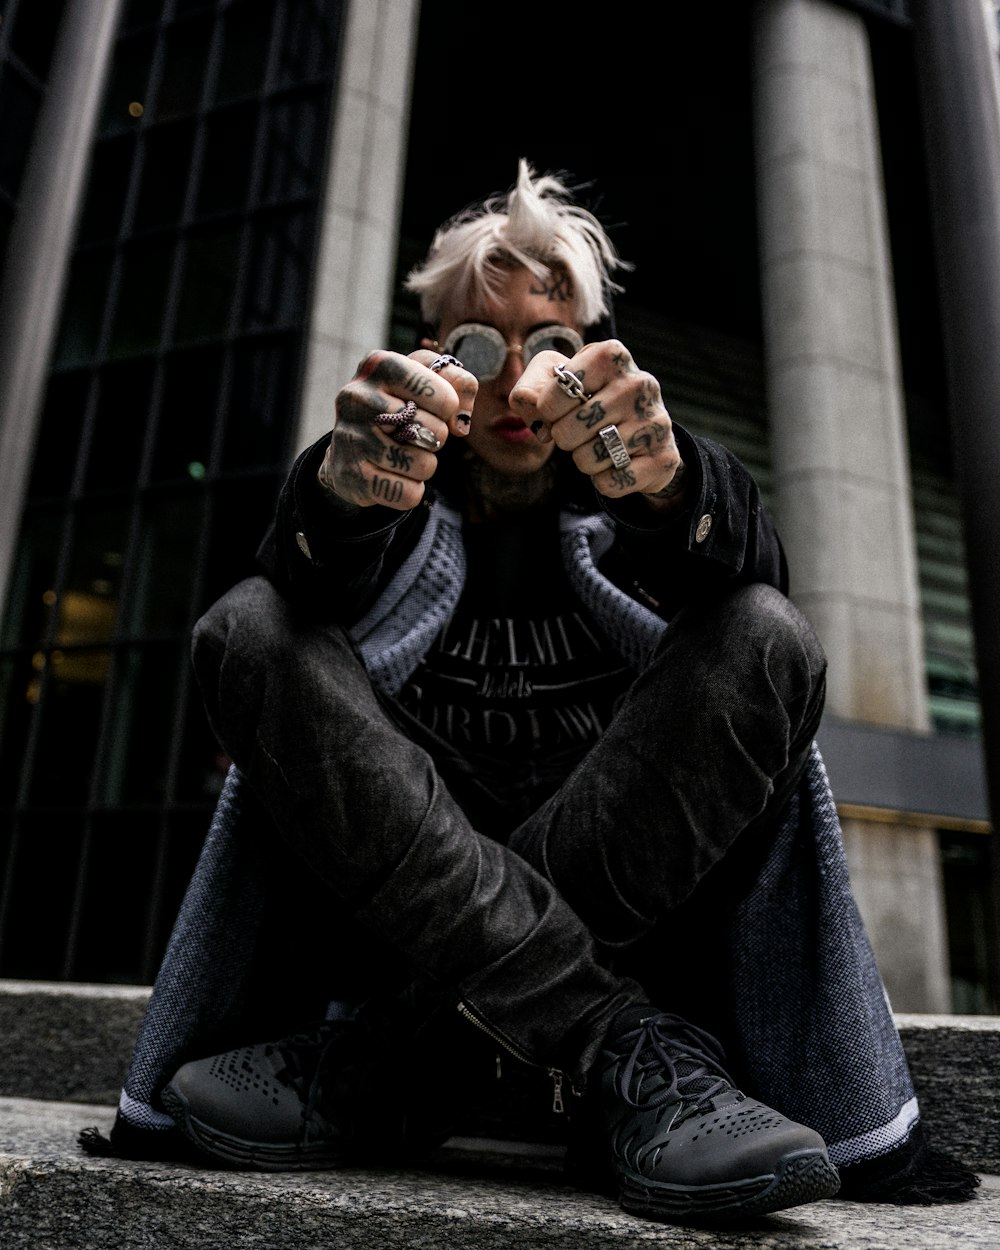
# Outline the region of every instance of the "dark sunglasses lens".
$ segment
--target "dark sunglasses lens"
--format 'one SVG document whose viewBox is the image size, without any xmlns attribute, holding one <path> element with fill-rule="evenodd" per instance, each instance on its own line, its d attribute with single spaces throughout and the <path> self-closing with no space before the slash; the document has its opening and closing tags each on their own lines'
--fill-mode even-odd
<svg viewBox="0 0 1000 1250">
<path fill-rule="evenodd" d="M 529 360 L 535 355 L 544 350 L 554 350 L 567 357 L 575 355 L 582 345 L 582 341 L 572 331 L 568 331 L 558 327 L 554 327 L 530 335 L 525 344 L 525 361 Z"/>
<path fill-rule="evenodd" d="M 448 349 L 463 362 L 464 367 L 481 380 L 493 378 L 497 375 L 502 364 L 496 344 L 487 335 L 471 332 L 463 335 Z"/>
</svg>

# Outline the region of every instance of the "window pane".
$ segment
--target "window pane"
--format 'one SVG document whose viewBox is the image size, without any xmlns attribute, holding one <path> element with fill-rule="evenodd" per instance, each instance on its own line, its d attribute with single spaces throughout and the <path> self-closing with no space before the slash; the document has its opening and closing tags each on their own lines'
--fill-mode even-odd
<svg viewBox="0 0 1000 1250">
<path fill-rule="evenodd" d="M 124 15 L 122 19 L 122 29 L 128 33 L 137 27 L 154 23 L 159 21 L 164 7 L 163 0 L 127 0 Z"/>
<path fill-rule="evenodd" d="M 182 22 L 168 31 L 166 41 L 166 59 L 155 110 L 156 120 L 164 120 L 197 110 L 204 82 L 204 72 L 211 39 L 212 22 L 210 17 Z"/>
<path fill-rule="evenodd" d="M 244 320 L 246 328 L 267 328 L 296 323 L 301 317 L 305 303 L 312 242 L 312 210 L 300 209 L 261 214 L 254 222 L 250 273 Z"/>
<path fill-rule="evenodd" d="M 173 739 L 174 706 L 179 679 L 189 665 L 189 644 L 186 638 L 181 642 L 127 648 L 120 654 L 116 665 L 111 716 L 114 732 L 108 739 L 107 752 L 101 771 L 103 781 L 101 801 L 109 805 L 128 803 L 162 803 L 166 793 L 167 771 Z"/>
<path fill-rule="evenodd" d="M 341 5 L 323 3 L 315 5 L 287 6 L 278 65 L 279 84 L 297 85 L 320 76 L 335 54 L 334 38 L 339 20 Z"/>
<path fill-rule="evenodd" d="M 88 451 L 85 489 L 91 491 L 127 487 L 134 484 L 139 474 L 146 428 L 148 422 L 154 367 L 150 360 L 124 362 L 106 367 L 99 376 L 95 418 Z"/>
<path fill-rule="evenodd" d="M 103 504 L 80 510 L 72 556 L 65 586 L 59 591 L 52 605 L 55 616 L 55 646 L 64 647 L 109 642 L 114 632 L 127 545 L 130 516 L 128 506 Z"/>
<path fill-rule="evenodd" d="M 201 613 L 226 591 L 242 579 L 259 573 L 255 560 L 256 552 L 272 518 L 278 490 L 278 477 L 276 473 L 257 478 L 239 479 L 220 483 L 215 489 L 208 567 L 202 602 L 196 610 Z"/>
<path fill-rule="evenodd" d="M 56 815 L 44 814 L 21 818 L 15 853 L 9 857 L 7 870 L 11 877 L 10 906 L 5 931 L 0 975 L 12 978 L 51 980 L 61 976 L 75 891 L 82 838 L 81 821 L 68 812 Z M 1 845 L 7 850 L 11 840 L 5 833 Z"/>
<path fill-rule="evenodd" d="M 275 5 L 267 0 L 247 0 L 232 7 L 225 17 L 222 58 L 216 89 L 216 100 L 221 103 L 258 93 L 263 88 L 272 17 Z"/>
<path fill-rule="evenodd" d="M 214 230 L 190 238 L 187 247 L 182 291 L 175 336 L 179 342 L 223 336 L 227 331 L 230 306 L 238 272 L 240 249 L 240 229 L 234 226 Z"/>
<path fill-rule="evenodd" d="M 270 107 L 264 138 L 265 150 L 261 197 L 264 201 L 285 199 L 314 192 L 318 188 L 323 169 L 325 129 L 321 120 L 321 101 L 317 94 L 278 101 Z"/>
<path fill-rule="evenodd" d="M 87 804 L 90 795 L 94 758 L 100 730 L 104 680 L 107 676 L 109 656 L 105 649 L 55 648 L 46 658 L 47 668 L 41 683 L 41 696 L 36 712 L 40 719 L 38 744 L 32 762 L 29 795 L 32 804 L 61 808 Z"/>
<path fill-rule="evenodd" d="M 111 267 L 110 252 L 79 252 L 72 263 L 56 352 L 56 367 L 65 367 L 88 363 L 93 357 L 98 345 Z"/>
<path fill-rule="evenodd" d="M 105 133 L 110 131 L 135 130 L 138 120 L 129 111 L 129 105 L 138 104 L 148 107 L 147 84 L 154 46 L 154 33 L 148 32 L 120 38 L 115 50 L 108 88 L 105 93 L 100 132 Z"/>
<path fill-rule="evenodd" d="M 159 343 L 173 255 L 173 243 L 169 240 L 160 240 L 135 245 L 125 253 L 113 333 L 109 349 L 109 355 L 119 357 L 155 350 Z"/>
<path fill-rule="evenodd" d="M 10 648 L 20 644 L 35 646 L 42 644 L 49 622 L 54 601 L 58 559 L 62 544 L 64 516 L 62 510 L 52 511 L 34 508 L 27 511 L 22 527 L 17 564 L 9 596 L 10 602 L 4 625 L 4 646 Z"/>
<path fill-rule="evenodd" d="M 24 654 L 4 661 L 0 667 L 0 697 L 3 710 L 3 722 L 0 728 L 0 806 L 9 810 L 15 805 L 26 780 L 25 757 L 29 747 L 30 733 L 36 711 L 36 705 L 40 687 L 40 678 L 34 655 Z M 0 818 L 0 829 L 8 824 L 7 818 Z"/>
<path fill-rule="evenodd" d="M 94 818 L 88 843 L 86 888 L 72 973 L 75 979 L 95 983 L 141 983 L 141 972 L 146 941 L 151 892 L 154 884 L 159 843 L 156 818 L 139 813 L 124 812 L 100 815 Z"/>
<path fill-rule="evenodd" d="M 180 220 L 190 167 L 195 129 L 193 122 L 184 122 L 155 128 L 146 135 L 141 184 L 136 212 L 135 226 L 138 231 L 153 226 L 170 225 Z"/>
<path fill-rule="evenodd" d="M 288 434 L 287 413 L 291 410 L 295 360 L 292 339 L 284 338 L 270 341 L 254 341 L 240 345 L 235 357 L 223 459 L 224 468 L 272 465 L 281 461 Z"/>
<path fill-rule="evenodd" d="M 206 215 L 225 210 L 234 210 L 244 207 L 247 198 L 255 147 L 257 110 L 251 106 L 229 109 L 210 118 L 197 203 L 198 214 Z"/>
<path fill-rule="evenodd" d="M 70 491 L 80 450 L 80 443 L 90 386 L 91 372 L 82 371 L 54 374 L 50 377 L 43 409 L 29 493 L 31 498 L 66 495 Z"/>
<path fill-rule="evenodd" d="M 177 352 L 168 357 L 165 364 L 163 396 L 151 477 L 155 482 L 167 479 L 202 480 L 208 468 L 217 420 L 217 399 L 223 360 L 222 349 L 215 347 Z"/>
<path fill-rule="evenodd" d="M 85 197 L 80 230 L 80 242 L 106 241 L 115 238 L 120 230 L 135 144 L 134 136 L 126 135 L 110 140 L 103 140 L 96 147 Z"/>
<path fill-rule="evenodd" d="M 198 539 L 202 522 L 203 501 L 201 493 L 190 492 L 184 495 L 157 499 L 148 506 L 134 562 L 136 569 L 124 609 L 128 632 L 133 635 L 170 635 L 187 637 L 191 623 L 192 588 L 198 554 Z"/>
</svg>

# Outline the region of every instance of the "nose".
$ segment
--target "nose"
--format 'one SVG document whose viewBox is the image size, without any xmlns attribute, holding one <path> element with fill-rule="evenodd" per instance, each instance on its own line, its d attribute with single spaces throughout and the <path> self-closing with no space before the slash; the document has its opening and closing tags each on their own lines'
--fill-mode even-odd
<svg viewBox="0 0 1000 1250">
<path fill-rule="evenodd" d="M 513 387 L 524 371 L 525 365 L 523 354 L 523 347 L 520 343 L 514 344 L 508 343 L 503 365 L 496 381 L 503 389 L 505 393 Z"/>
</svg>

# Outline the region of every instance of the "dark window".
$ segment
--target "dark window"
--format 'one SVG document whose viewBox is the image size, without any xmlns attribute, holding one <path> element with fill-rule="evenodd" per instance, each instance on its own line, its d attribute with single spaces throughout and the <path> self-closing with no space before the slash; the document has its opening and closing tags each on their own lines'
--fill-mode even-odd
<svg viewBox="0 0 1000 1250">
<path fill-rule="evenodd" d="M 290 454 L 319 193 L 332 104 L 341 5 L 329 0 L 298 6 L 275 0 L 127 0 L 108 82 L 46 395 L 0 651 L 0 975 L 144 982 L 152 978 L 229 764 L 210 732 L 189 661 L 192 625 L 213 599 L 251 572 Z M 24 134 L 4 147 L 0 208 L 9 205 L 40 94 L 29 70 L 4 59 L 0 27 L 0 92 Z"/>
</svg>

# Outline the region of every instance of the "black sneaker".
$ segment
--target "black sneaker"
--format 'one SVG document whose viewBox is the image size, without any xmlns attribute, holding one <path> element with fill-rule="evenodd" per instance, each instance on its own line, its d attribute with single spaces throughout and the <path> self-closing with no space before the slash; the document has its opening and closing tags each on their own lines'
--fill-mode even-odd
<svg viewBox="0 0 1000 1250">
<path fill-rule="evenodd" d="M 250 1045 L 183 1065 L 162 1091 L 162 1103 L 188 1141 L 212 1161 L 234 1167 L 271 1171 L 327 1169 L 377 1154 L 388 1157 L 403 1146 L 404 1121 L 385 1088 L 385 1065 L 379 1064 L 369 1031 L 352 1019 L 325 1023 L 313 1032 L 293 1035 L 277 1042 Z"/>
<path fill-rule="evenodd" d="M 833 1196 L 841 1183 L 820 1135 L 739 1092 L 724 1070 L 722 1049 L 714 1038 L 682 1019 L 641 1006 L 618 1014 L 593 1072 L 599 1117 L 616 1180 L 619 1200 L 625 1210 L 657 1220 L 682 1223 L 743 1219 Z"/>
</svg>

